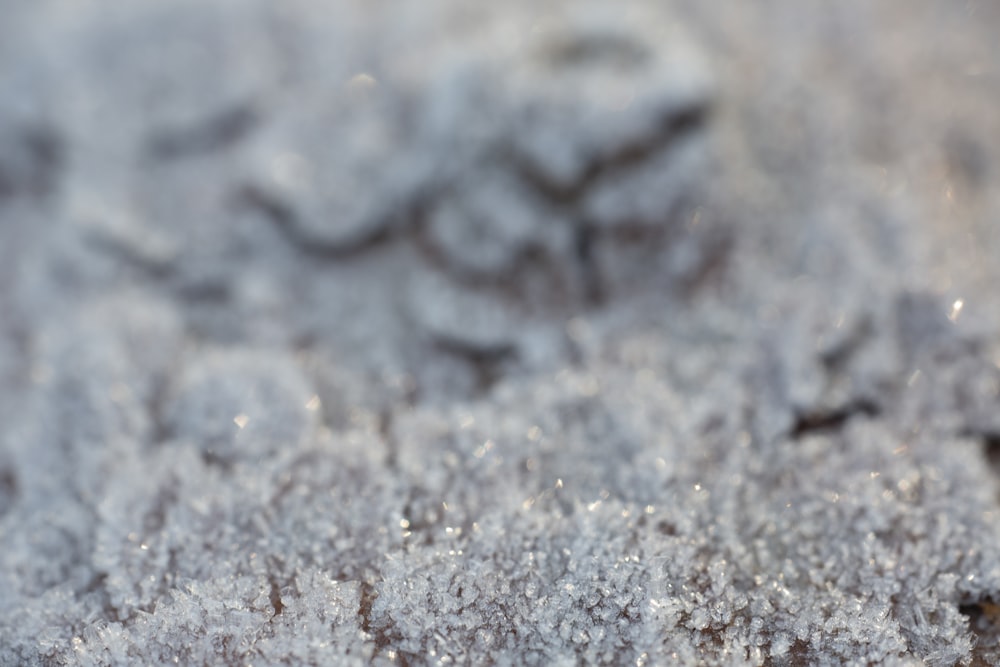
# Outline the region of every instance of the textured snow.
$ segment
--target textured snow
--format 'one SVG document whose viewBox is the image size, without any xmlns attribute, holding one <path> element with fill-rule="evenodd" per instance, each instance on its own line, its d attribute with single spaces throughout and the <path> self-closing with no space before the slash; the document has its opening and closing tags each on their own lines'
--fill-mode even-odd
<svg viewBox="0 0 1000 667">
<path fill-rule="evenodd" d="M 382 4 L 155 1 L 126 5 L 49 0 L 5 6 L 0 49 L 0 665 L 277 664 L 715 665 L 985 665 L 1000 662 L 1000 332 L 997 159 L 995 10 L 918 2 L 846 2 L 819 10 L 789 1 L 702 7 L 700 3 L 513 2 L 490 8 L 451 0 Z"/>
</svg>

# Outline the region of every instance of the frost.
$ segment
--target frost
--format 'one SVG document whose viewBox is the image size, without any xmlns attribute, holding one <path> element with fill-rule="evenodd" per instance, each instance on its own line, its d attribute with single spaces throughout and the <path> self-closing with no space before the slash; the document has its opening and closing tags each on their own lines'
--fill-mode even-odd
<svg viewBox="0 0 1000 667">
<path fill-rule="evenodd" d="M 0 132 L 0 665 L 75 664 L 373 665 L 478 664 L 515 665 L 970 665 L 995 663 L 1000 632 L 1000 542 L 996 528 L 1000 482 L 1000 310 L 996 306 L 996 195 L 983 185 L 993 154 L 990 87 L 960 88 L 980 76 L 968 49 L 992 43 L 987 21 L 888 2 L 876 13 L 849 1 L 814 13 L 787 1 L 709 11 L 683 0 L 654 8 L 637 2 L 398 3 L 391 16 L 361 3 L 156 1 L 121 7 L 53 1 L 7 6 L 1 26 Z M 972 169 L 951 126 L 982 129 Z M 947 128 L 927 103 L 928 94 L 949 100 Z M 961 26 L 971 32 L 954 58 L 944 42 Z M 909 98 L 913 66 L 918 63 L 920 94 Z"/>
<path fill-rule="evenodd" d="M 294 364 L 265 351 L 227 351 L 192 359 L 177 381 L 173 396 L 164 407 L 165 428 L 173 438 L 196 443 L 208 459 L 229 464 L 237 460 L 258 462 L 283 450 L 295 450 L 315 429 L 315 412 L 307 407 L 313 392 Z"/>
</svg>

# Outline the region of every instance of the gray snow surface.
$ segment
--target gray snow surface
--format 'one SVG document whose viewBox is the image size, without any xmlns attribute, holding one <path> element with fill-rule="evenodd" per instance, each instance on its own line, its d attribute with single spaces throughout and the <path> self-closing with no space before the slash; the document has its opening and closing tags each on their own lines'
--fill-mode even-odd
<svg viewBox="0 0 1000 667">
<path fill-rule="evenodd" d="M 1000 12 L 992 2 L 699 2 L 282 0 L 1 0 L 0 18 L 0 665 L 1000 665 L 1000 46 Z"/>
</svg>

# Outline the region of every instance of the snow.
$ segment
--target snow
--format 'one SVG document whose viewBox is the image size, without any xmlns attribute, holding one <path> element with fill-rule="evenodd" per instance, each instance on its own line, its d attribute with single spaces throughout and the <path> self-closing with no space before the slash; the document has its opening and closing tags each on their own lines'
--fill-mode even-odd
<svg viewBox="0 0 1000 667">
<path fill-rule="evenodd" d="M 950 74 L 991 54 L 992 34 L 971 18 L 923 3 L 845 4 L 805 18 L 791 1 L 713 13 L 683 0 L 655 9 L 639 3 L 515 3 L 480 9 L 453 0 L 401 4 L 389 19 L 364 3 L 151 2 L 129 8 L 47 1 L 17 7 L 1 28 L 0 124 L 0 665 L 73 664 L 919 665 L 990 664 L 1000 657 L 1000 468 L 1000 304 L 995 302 L 998 195 L 986 186 L 999 146 L 986 129 L 972 168 L 959 134 L 989 127 L 996 102 L 984 86 L 964 87 Z M 954 31 L 917 82 L 904 55 L 943 25 Z M 865 99 L 876 88 L 895 117 L 876 143 Z M 947 114 L 925 104 L 925 83 L 954 101 Z M 899 25 L 896 43 L 876 42 L 879 27 Z"/>
</svg>

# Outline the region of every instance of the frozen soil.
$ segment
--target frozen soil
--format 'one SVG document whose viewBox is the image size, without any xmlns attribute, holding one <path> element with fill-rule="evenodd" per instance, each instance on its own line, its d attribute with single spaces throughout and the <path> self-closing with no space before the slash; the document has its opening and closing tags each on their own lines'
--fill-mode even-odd
<svg viewBox="0 0 1000 667">
<path fill-rule="evenodd" d="M 985 665 L 1000 662 L 1000 188 L 1000 51 L 995 39 L 1000 13 L 988 3 L 882 2 L 639 3 L 511 2 L 494 9 L 453 1 L 383 3 L 6 0 L 0 45 L 0 665 L 254 664 Z"/>
</svg>

